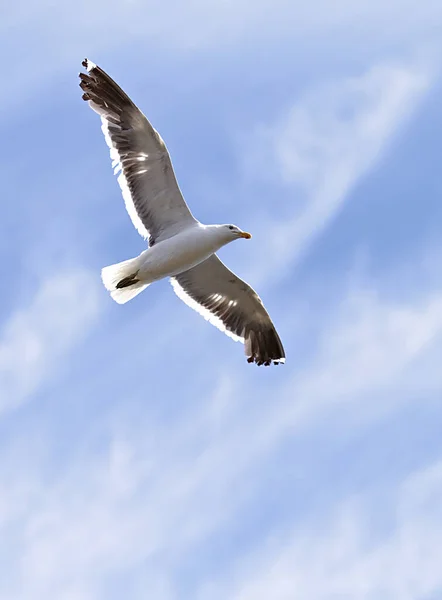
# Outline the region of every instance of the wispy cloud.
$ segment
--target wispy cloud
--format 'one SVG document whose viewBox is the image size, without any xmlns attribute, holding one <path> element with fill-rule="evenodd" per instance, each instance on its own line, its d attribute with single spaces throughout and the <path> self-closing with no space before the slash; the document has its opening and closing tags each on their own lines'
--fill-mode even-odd
<svg viewBox="0 0 442 600">
<path fill-rule="evenodd" d="M 245 171 L 250 178 L 261 178 L 280 185 L 278 202 L 270 204 L 272 211 L 267 213 L 265 232 L 266 246 L 264 257 L 279 255 L 278 263 L 269 262 L 265 271 L 259 266 L 260 273 L 252 273 L 253 278 L 281 275 L 301 257 L 318 235 L 340 211 L 356 186 L 379 162 L 403 128 L 434 80 L 434 74 L 429 65 L 394 65 L 386 63 L 374 66 L 364 74 L 324 83 L 306 92 L 287 113 L 273 124 L 259 126 L 242 147 Z"/>
<path fill-rule="evenodd" d="M 97 282 L 87 271 L 78 271 L 55 275 L 42 283 L 31 302 L 26 306 L 15 311 L 3 324 L 0 340 L 0 412 L 16 407 L 35 391 L 48 375 L 54 379 L 58 360 L 67 354 L 83 336 L 88 333 L 98 311 L 97 292 Z"/>
<path fill-rule="evenodd" d="M 227 597 L 237 600 L 291 600 L 295 597 L 328 600 L 335 598 L 351 598 L 357 600 L 385 599 L 416 600 L 431 597 L 442 589 L 442 575 L 439 566 L 439 555 L 442 542 L 442 515 L 438 498 L 442 492 L 442 462 L 438 462 L 409 476 L 397 486 L 384 489 L 375 488 L 369 493 L 349 500 L 329 514 L 327 522 L 324 518 L 310 517 L 309 522 L 293 529 L 289 535 L 275 532 L 255 554 L 247 557 L 239 571 L 237 584 L 221 591 L 213 585 L 198 597 L 216 600 Z"/>
<path fill-rule="evenodd" d="M 172 0 L 167 2 L 128 0 L 123 3 L 81 0 L 75 6 L 54 4 L 46 0 L 39 4 L 38 11 L 32 2 L 21 3 L 19 8 L 13 5 L 7 7 L 0 26 L 1 38 L 0 47 L 4 55 L 12 57 L 14 68 L 8 80 L 9 96 L 2 99 L 0 110 L 11 111 L 21 105 L 30 95 L 43 90 L 48 80 L 61 77 L 65 69 L 76 70 L 78 62 L 86 53 L 100 63 L 104 55 L 114 53 L 118 44 L 118 55 L 130 44 L 138 54 L 144 46 L 148 57 L 161 50 L 161 62 L 165 63 L 178 52 L 190 55 L 224 56 L 230 61 L 245 39 L 271 47 L 290 42 L 295 47 L 314 45 L 314 52 L 320 54 L 332 48 L 345 53 L 352 50 L 356 40 L 367 39 L 366 50 L 370 53 L 374 40 L 381 46 L 410 48 L 410 44 L 438 44 L 442 27 L 442 9 L 437 1 L 429 0 L 423 1 L 417 14 L 410 0 L 392 0 L 387 7 L 381 2 L 339 0 L 331 11 L 326 0 L 314 0 L 307 5 L 287 0 L 259 0 L 251 13 L 248 0 L 232 2 L 214 0 L 209 3 L 199 0 L 194 0 L 185 4 Z M 16 47 L 18 39 L 25 40 L 34 51 L 27 52 Z M 289 54 L 291 62 L 305 63 L 300 51 Z M 126 27 L 120 26 L 122 13 Z M 279 61 L 284 57 L 280 52 Z"/>
<path fill-rule="evenodd" d="M 176 0 L 170 0 L 167 4 L 154 0 L 145 3 L 137 0 L 127 0 L 122 4 L 114 1 L 107 3 L 102 0 L 80 1 L 75 9 L 67 5 L 54 7 L 49 1 L 42 2 L 38 11 L 30 1 L 24 14 L 14 5 L 7 6 L 1 26 L 5 29 L 36 23 L 37 27 L 33 35 L 49 30 L 52 40 L 59 39 L 60 33 L 56 28 L 43 26 L 49 15 L 58 18 L 62 29 L 71 24 L 76 28 L 83 24 L 83 31 L 78 30 L 69 39 L 109 47 L 115 43 L 111 35 L 121 34 L 120 43 L 127 42 L 130 37 L 149 35 L 151 43 L 170 49 L 191 49 L 212 47 L 228 39 L 229 43 L 242 44 L 245 32 L 249 37 L 262 33 L 267 41 L 277 37 L 279 31 L 282 36 L 291 35 L 303 40 L 315 34 L 322 37 L 325 44 L 324 34 L 338 32 L 348 39 L 352 39 L 352 32 L 347 28 L 351 24 L 359 30 L 364 25 L 366 35 L 377 38 L 387 36 L 379 27 L 380 23 L 389 23 L 388 37 L 395 40 L 424 32 L 437 32 L 438 19 L 442 16 L 442 10 L 436 1 L 426 0 L 416 15 L 411 0 L 392 0 L 387 7 L 380 1 L 359 0 L 355 3 L 348 0 L 339 0 L 332 11 L 326 0 L 313 0 L 308 6 L 288 0 L 257 0 L 254 12 L 250 12 L 247 0 L 231 1 L 214 0 L 208 4 L 202 0 L 193 0 L 184 5 Z M 123 31 L 116 7 L 124 10 L 128 26 Z M 55 61 L 59 60 L 59 54 L 50 58 Z M 105 40 L 106 30 L 111 36 Z M 95 39 L 91 34 L 95 30 Z"/>
<path fill-rule="evenodd" d="M 423 260 L 417 251 L 391 261 L 354 281 L 331 257 L 325 266 L 315 253 L 312 272 L 281 280 L 374 169 L 386 159 L 401 134 L 411 144 L 410 159 L 400 158 L 402 173 L 413 165 L 416 181 L 427 176 L 413 159 L 422 151 L 406 126 L 437 78 L 431 52 L 418 51 L 439 34 L 442 3 L 426 0 L 417 11 L 411 0 L 383 2 L 315 0 L 307 5 L 285 0 L 258 0 L 251 12 L 249 1 L 88 2 L 74 5 L 9 5 L 0 25 L 2 54 L 15 57 L 1 107 L 8 116 L 4 123 L 4 195 L 9 199 L 2 224 L 5 275 L 21 278 L 14 290 L 21 302 L 1 314 L 0 347 L 0 536 L 3 541 L 0 599 L 116 600 L 122 597 L 161 600 L 236 598 L 292 598 L 295 585 L 308 597 L 326 599 L 329 589 L 353 598 L 416 600 L 440 586 L 434 555 L 440 540 L 440 435 L 436 429 L 441 394 L 442 300 L 438 248 Z M 75 75 L 85 54 L 100 63 L 128 90 L 164 135 L 194 214 L 216 219 L 216 211 L 230 211 L 225 192 L 242 189 L 234 208 L 256 217 L 251 283 L 261 292 L 287 347 L 289 359 L 284 369 L 249 369 L 238 347 L 179 302 L 166 282 L 156 284 L 124 308 L 113 305 L 99 285 L 99 267 L 132 256 L 143 248 L 127 218 L 99 131 L 80 99 Z M 239 122 L 244 135 L 250 178 L 241 181 L 230 141 Z M 263 172 L 278 203 L 272 206 L 262 192 Z M 401 568 L 409 573 L 410 596 L 400 586 Z M 431 123 L 434 147 L 439 148 L 436 115 Z M 391 173 L 380 196 L 388 204 Z M 422 444 L 409 439 L 421 423 Z M 243 246 L 231 250 L 234 270 Z M 35 279 L 42 281 L 35 293 L 28 286 Z M 364 193 L 357 195 L 369 207 L 371 199 Z M 202 172 L 205 190 L 197 187 Z M 401 458 L 390 458 L 393 446 Z"/>
<path fill-rule="evenodd" d="M 270 405 L 268 390 L 254 388 L 253 397 L 247 396 L 248 381 L 240 373 L 221 376 L 216 387 L 198 399 L 193 398 L 198 388 L 189 383 L 180 400 L 188 403 L 184 414 L 162 423 L 148 407 L 146 416 L 133 418 L 120 403 L 88 429 L 88 435 L 52 481 L 46 482 L 47 456 L 33 455 L 5 497 L 12 502 L 31 480 L 33 488 L 25 493 L 30 500 L 21 511 L 21 521 L 13 521 L 14 539 L 19 540 L 20 570 L 11 567 L 3 585 L 8 598 L 64 597 L 80 599 L 111 597 L 112 580 L 133 590 L 133 598 L 144 597 L 143 585 L 153 586 L 159 599 L 180 598 L 179 569 L 189 551 L 206 543 L 215 532 L 236 526 L 242 510 L 249 504 L 262 476 L 263 457 L 270 456 L 295 433 L 313 441 L 354 436 L 356 423 L 385 415 L 387 397 L 419 376 L 418 362 L 440 352 L 442 332 L 442 301 L 439 290 L 423 290 L 417 300 L 391 302 L 375 289 L 353 286 L 340 305 L 328 316 L 328 324 L 318 337 L 318 359 L 284 383 L 272 385 Z M 318 568 L 325 568 L 324 581 L 331 577 L 338 590 L 351 586 L 327 571 L 329 554 L 336 545 L 312 532 L 298 533 L 312 552 L 318 552 Z M 359 512 L 349 520 L 330 525 L 330 536 L 344 536 L 342 553 L 352 559 L 351 542 L 361 546 L 365 530 L 358 532 L 354 542 L 344 537 L 358 524 Z M 107 370 L 121 367 L 109 362 L 101 368 L 102 392 L 111 403 L 113 395 Z M 255 587 L 246 578 L 234 592 L 239 599 L 253 597 Z M 332 414 L 342 424 L 324 435 L 323 420 Z M 217 598 L 203 588 L 204 576 L 198 576 L 192 598 L 200 588 L 201 598 Z M 324 587 L 317 587 L 299 571 L 302 583 L 315 594 L 323 593 Z M 391 398 L 390 410 L 399 402 L 411 401 L 404 393 Z M 277 588 L 281 599 L 296 585 L 290 578 L 286 587 Z M 73 294 L 78 282 L 74 277 L 64 288 Z M 289 547 L 289 557 L 297 556 L 304 546 Z M 47 306 L 47 292 L 39 296 L 38 306 Z M 302 470 L 302 452 L 298 459 L 290 458 Z M 353 569 L 365 569 L 363 556 Z M 11 516 L 13 507 L 6 505 L 2 510 Z M 70 338 L 73 326 L 68 323 L 66 337 Z M 329 550 L 319 553 L 322 542 Z M 371 395 L 370 407 L 366 407 L 367 395 Z M 263 573 L 270 569 L 264 559 Z M 379 577 L 373 589 L 383 584 Z"/>
</svg>

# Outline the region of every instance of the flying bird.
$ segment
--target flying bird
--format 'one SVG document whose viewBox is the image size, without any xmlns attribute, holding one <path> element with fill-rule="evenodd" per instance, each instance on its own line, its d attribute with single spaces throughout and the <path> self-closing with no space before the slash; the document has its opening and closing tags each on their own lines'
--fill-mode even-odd
<svg viewBox="0 0 442 600">
<path fill-rule="evenodd" d="M 193 216 L 182 195 L 176 179 L 168 151 L 163 140 L 144 115 L 112 78 L 90 60 L 86 59 L 82 63 L 87 72 L 79 75 L 83 98 L 101 118 L 103 135 L 110 149 L 110 154 L 129 216 L 138 232 L 148 241 L 148 248 L 137 257 L 103 268 L 101 273 L 103 284 L 117 303 L 126 303 L 155 281 L 169 277 L 175 292 L 183 301 L 232 338 L 243 342 L 248 362 L 265 365 L 285 363 L 285 353 L 279 336 L 260 298 L 254 290 L 225 266 L 216 254 L 220 248 L 237 239 L 250 239 L 251 235 L 234 225 L 203 225 Z"/>
</svg>

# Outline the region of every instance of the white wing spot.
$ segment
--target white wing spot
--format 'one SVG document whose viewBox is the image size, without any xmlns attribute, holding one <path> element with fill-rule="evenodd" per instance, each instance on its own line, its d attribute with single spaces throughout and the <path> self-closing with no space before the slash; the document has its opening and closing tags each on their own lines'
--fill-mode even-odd
<svg viewBox="0 0 442 600">
<path fill-rule="evenodd" d="M 188 295 L 175 278 L 171 278 L 171 284 L 177 296 L 186 304 L 202 316 L 206 320 L 235 341 L 239 341 L 244 343 L 244 336 L 239 336 L 227 330 L 223 322 L 220 318 L 213 314 L 206 308 L 202 306 Z M 223 299 L 223 296 L 219 294 L 212 294 L 210 298 L 218 297 Z"/>
<path fill-rule="evenodd" d="M 101 128 L 106 142 L 110 150 L 110 156 L 112 160 L 112 167 L 116 176 L 119 173 L 117 180 L 121 189 L 126 209 L 135 227 L 141 236 L 145 239 L 149 237 L 149 233 L 138 215 L 128 185 L 127 180 L 122 169 L 121 158 L 119 155 L 118 151 L 113 145 L 109 132 L 107 120 L 101 115 L 102 126 Z M 140 173 L 146 172 L 145 170 Z"/>
</svg>

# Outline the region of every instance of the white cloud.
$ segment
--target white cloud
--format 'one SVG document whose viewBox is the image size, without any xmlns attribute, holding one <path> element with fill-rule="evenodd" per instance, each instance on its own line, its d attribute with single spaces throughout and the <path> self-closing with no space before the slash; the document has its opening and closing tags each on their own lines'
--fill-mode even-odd
<svg viewBox="0 0 442 600">
<path fill-rule="evenodd" d="M 292 600 L 296 598 L 308 598 L 312 600 L 330 600 L 345 598 L 356 600 L 423 600 L 442 590 L 442 572 L 440 568 L 440 548 L 442 544 L 442 513 L 439 499 L 442 492 L 442 462 L 438 462 L 410 476 L 397 487 L 392 486 L 388 489 L 375 489 L 367 495 L 348 500 L 326 520 L 311 516 L 306 524 L 296 527 L 287 535 L 273 534 L 265 546 L 246 558 L 238 572 L 236 585 L 218 589 L 213 583 L 199 596 L 200 600 L 215 600 L 228 597 L 237 600 Z"/>
<path fill-rule="evenodd" d="M 322 38 L 327 34 L 339 33 L 351 40 L 355 32 L 348 29 L 351 24 L 361 33 L 370 37 L 387 38 L 391 41 L 403 38 L 409 39 L 424 34 L 436 33 L 442 11 L 438 0 L 423 0 L 417 12 L 411 0 L 391 0 L 387 7 L 383 2 L 366 0 L 337 0 L 331 8 L 327 0 L 313 0 L 308 4 L 286 0 L 258 0 L 251 12 L 248 0 L 210 0 L 190 0 L 184 4 L 176 0 L 142 2 L 138 0 L 127 0 L 123 2 L 96 0 L 88 2 L 81 0 L 74 8 L 68 5 L 56 6 L 47 0 L 40 3 L 38 11 L 32 2 L 26 2 L 26 11 L 19 10 L 15 5 L 7 6 L 1 26 L 5 31 L 16 26 L 43 26 L 53 39 L 59 39 L 71 24 L 68 42 L 94 42 L 108 47 L 114 43 L 114 36 L 120 33 L 119 44 L 142 35 L 163 48 L 206 49 L 226 42 L 243 44 L 244 36 L 261 37 L 267 41 L 283 36 L 290 36 L 296 39 L 308 39 L 315 35 Z M 54 63 L 60 56 L 52 53 L 47 61 Z M 57 18 L 57 29 L 47 17 L 52 15 Z M 124 10 L 126 28 L 122 28 L 120 17 Z M 381 25 L 389 23 L 388 31 L 383 31 Z"/>
<path fill-rule="evenodd" d="M 430 356 L 434 390 L 442 389 L 436 360 L 442 331 L 442 301 L 439 289 L 423 294 L 414 302 L 387 301 L 380 293 L 353 289 L 320 335 L 317 357 L 304 370 L 295 370 L 289 381 L 273 384 L 269 403 L 269 389 L 252 383 L 257 373 L 229 370 L 207 396 L 198 400 L 192 380 L 176 392 L 193 398 L 185 412 L 164 426 L 149 413 L 135 421 L 126 411 L 124 392 L 140 389 L 139 394 L 161 399 L 161 389 L 150 389 L 149 374 L 176 350 L 164 327 L 145 327 L 134 307 L 134 326 L 120 327 L 86 383 L 78 388 L 89 397 L 102 396 L 108 402 L 98 424 L 88 421 L 88 432 L 59 470 L 53 467 L 55 447 L 49 439 L 44 453 L 37 453 L 35 439 L 21 438 L 19 468 L 13 473 L 5 468 L 6 459 L 0 458 L 0 536 L 9 546 L 0 595 L 11 600 L 50 598 L 85 600 L 115 597 L 114 582 L 124 580 L 133 598 L 145 598 L 146 588 L 155 600 L 178 598 L 179 562 L 200 543 L 233 521 L 258 482 L 263 457 L 296 430 L 312 437 L 320 418 L 331 411 L 355 419 L 371 418 L 408 399 L 401 386 L 413 380 L 417 388 L 424 386 L 415 365 Z M 276 124 L 258 133 L 280 178 L 307 196 L 296 214 L 296 223 L 275 224 L 267 240 L 288 238 L 288 259 L 296 258 L 338 210 L 357 181 L 373 167 L 431 84 L 433 75 L 423 67 L 382 64 L 357 77 L 346 78 L 312 89 Z M 127 3 L 128 27 L 122 32 L 120 25 L 121 7 L 89 2 L 87 10 L 63 13 L 63 19 L 75 33 L 63 45 L 62 52 L 35 71 L 32 57 L 25 57 L 26 71 L 42 77 L 74 56 L 109 47 L 141 32 L 150 44 L 172 40 L 176 46 L 205 48 L 224 41 L 225 29 L 238 42 L 272 22 L 275 32 L 279 26 L 280 7 L 293 8 L 281 1 L 277 5 L 259 2 L 252 14 L 247 3 L 190 3 L 183 14 L 183 4 L 151 4 L 151 14 L 144 3 Z M 54 369 L 89 329 L 97 314 L 97 289 L 87 273 L 68 274 L 44 283 L 29 306 L 13 314 L 4 327 L 0 343 L 0 410 L 17 406 L 54 376 Z M 324 4 L 309 5 L 296 25 L 304 33 L 347 27 L 355 17 L 355 3 L 342 2 L 317 21 Z M 339 549 L 344 558 L 365 533 L 357 527 L 362 508 L 353 521 L 344 515 L 329 535 L 340 538 Z M 380 6 L 360 4 L 368 28 L 384 18 Z M 306 546 L 319 553 L 320 542 L 308 530 L 304 535 Z M 237 597 L 249 593 L 250 580 L 241 580 L 235 590 Z M 63 24 L 48 37 L 48 47 L 67 30 Z M 325 539 L 324 566 L 337 547 Z M 148 320 L 159 323 L 165 315 L 158 309 L 158 321 L 151 306 Z M 352 568 L 356 574 L 369 572 L 362 560 Z M 200 371 L 214 361 L 198 355 Z M 178 319 L 168 325 L 174 336 L 181 324 Z M 393 389 L 400 391 L 386 403 L 384 396 Z M 369 412 L 365 406 L 366 394 L 373 394 Z M 117 361 L 115 348 L 122 349 L 126 356 Z M 303 549 L 289 545 L 290 556 Z M 262 558 L 264 572 L 272 556 Z M 30 84 L 20 75 L 18 86 Z M 48 17 L 40 6 L 39 19 Z M 372 572 L 383 562 L 376 558 Z M 284 564 L 284 549 L 277 548 Z M 171 5 L 177 9 L 170 21 Z"/>
<path fill-rule="evenodd" d="M 0 586 L 8 600 L 51 597 L 64 598 L 109 598 L 111 581 L 130 580 L 134 598 L 142 598 L 146 587 L 154 587 L 158 600 L 182 597 L 173 583 L 181 561 L 193 548 L 232 523 L 262 477 L 262 459 L 296 431 L 323 440 L 321 422 L 326 414 L 334 413 L 336 420 L 344 422 L 343 416 L 354 420 L 351 427 L 332 428 L 327 437 L 355 435 L 355 420 L 384 414 L 386 395 L 398 390 L 394 403 L 409 401 L 401 388 L 416 376 L 415 364 L 440 353 L 442 330 L 442 299 L 438 290 L 423 290 L 415 301 L 389 302 L 379 293 L 353 288 L 338 310 L 331 313 L 329 323 L 320 336 L 318 357 L 308 369 L 295 373 L 287 383 L 273 385 L 270 404 L 267 389 L 260 390 L 231 370 L 229 381 L 222 375 L 217 389 L 189 404 L 182 416 L 161 424 L 147 407 L 145 417 L 130 418 L 121 399 L 115 408 L 112 391 L 107 385 L 109 372 L 118 368 L 109 361 L 103 366 L 101 392 L 112 407 L 78 444 L 71 458 L 63 462 L 63 469 L 47 479 L 49 448 L 44 455 L 34 451 L 34 440 L 21 439 L 22 456 L 30 455 L 14 477 L 0 475 L 1 499 L 0 537 L 7 539 L 12 534 L 16 544 L 8 559 L 7 575 Z M 47 291 L 33 304 L 46 308 Z M 335 535 L 345 536 L 347 529 L 338 523 Z M 340 552 L 348 552 L 349 541 L 344 537 Z M 63 300 L 75 294 L 72 281 Z M 369 412 L 365 407 L 367 394 L 373 393 Z M 73 328 L 66 324 L 69 340 Z M 155 367 L 151 360 L 145 373 Z M 129 347 L 121 338 L 118 345 Z M 44 330 L 53 331 L 53 323 Z M 190 383 L 189 398 L 194 394 Z M 26 499 L 15 505 L 16 498 Z"/>
<path fill-rule="evenodd" d="M 97 283 L 87 272 L 79 271 L 55 275 L 42 283 L 31 303 L 27 306 L 14 312 L 4 324 L 0 340 L 0 412 L 17 406 L 33 393 L 47 377 L 53 378 L 56 372 L 55 367 L 60 358 L 68 353 L 88 330 L 98 312 Z"/>
<path fill-rule="evenodd" d="M 358 426 L 384 418 L 415 399 L 433 398 L 442 393 L 442 374 L 436 364 L 442 347 L 442 290 L 436 288 L 429 292 L 423 292 L 411 302 L 384 298 L 374 289 L 359 287 L 350 291 L 337 310 L 331 310 L 328 323 L 323 324 L 315 354 L 306 363 L 302 361 L 299 370 L 295 369 L 291 378 L 272 391 L 272 405 L 265 403 L 248 416 L 249 441 L 246 453 L 242 452 L 242 460 L 254 460 L 284 437 L 299 432 L 306 432 L 316 427 L 317 421 L 326 418 L 332 423 L 335 433 L 345 436 L 348 431 L 355 432 Z M 244 429 L 238 435 L 239 450 Z M 301 343 L 296 331 L 291 334 Z"/>
<path fill-rule="evenodd" d="M 434 344 L 440 343 L 442 335 L 442 291 L 422 295 L 415 303 L 409 304 L 399 301 L 383 300 L 373 291 L 360 289 L 351 294 L 342 305 L 334 323 L 325 336 L 317 360 L 312 366 L 317 376 L 313 378 L 307 373 L 302 376 L 300 386 L 302 391 L 304 376 L 308 383 L 303 395 L 319 398 L 324 395 L 330 400 L 332 395 L 336 400 L 350 398 L 361 391 L 377 388 L 390 380 L 407 381 L 407 373 L 402 374 L 421 354 L 432 350 Z M 442 385 L 442 374 L 439 380 Z"/>
<path fill-rule="evenodd" d="M 70 392 L 95 406 L 73 430 L 79 434 L 71 451 L 59 454 L 59 437 L 69 436 L 71 426 L 48 414 L 42 414 L 34 435 L 25 426 L 13 452 L 6 441 L 0 457 L 0 537 L 4 542 L 0 596 L 8 600 L 83 600 L 125 597 L 161 600 L 182 599 L 179 587 L 182 564 L 197 546 L 208 541 L 213 533 L 235 525 L 235 518 L 261 480 L 264 458 L 295 431 L 321 443 L 323 432 L 318 422 L 332 411 L 342 426 L 328 432 L 328 437 L 354 435 L 357 419 L 377 418 L 408 400 L 407 389 L 423 390 L 431 379 L 431 393 L 441 394 L 440 357 L 442 322 L 441 290 L 435 285 L 421 290 L 416 298 L 388 299 L 378 290 L 352 289 L 320 333 L 315 358 L 303 362 L 303 338 L 297 338 L 288 371 L 269 372 L 230 368 L 213 384 L 213 356 L 202 355 L 197 333 L 183 328 L 179 315 L 167 324 L 164 308 L 145 299 L 145 308 L 127 307 L 136 318 L 113 322 L 116 328 L 96 340 L 104 349 L 83 381 L 70 381 Z M 176 47 L 225 53 L 229 61 L 245 39 L 290 35 L 292 45 L 298 38 L 321 40 L 318 49 L 334 43 L 336 31 L 352 35 L 364 25 L 365 34 L 393 39 L 411 37 L 413 45 L 442 11 L 440 2 L 424 2 L 417 13 L 410 0 L 385 3 L 338 1 L 332 11 L 328 0 L 301 5 L 284 0 L 258 2 L 250 12 L 250 2 L 175 2 L 77 3 L 74 8 L 46 2 L 29 12 L 12 4 L 0 27 L 12 29 L 27 20 L 29 50 L 18 54 L 8 86 L 10 102 L 17 102 L 17 90 L 47 85 L 45 79 L 68 65 L 75 77 L 79 59 L 88 54 L 99 62 L 104 52 L 117 48 L 120 58 L 136 48 L 162 56 Z M 361 76 L 341 79 L 308 92 L 286 116 L 264 132 L 286 185 L 300 188 L 312 202 L 299 208 L 300 225 L 288 223 L 290 244 L 299 235 L 295 259 L 337 210 L 354 185 L 378 160 L 432 82 L 432 71 L 417 65 L 379 65 Z M 96 281 L 84 273 L 68 273 L 45 282 L 29 306 L 9 317 L 0 339 L 0 411 L 18 405 L 54 377 L 74 347 L 89 330 L 98 312 Z M 321 542 L 325 545 L 323 562 L 313 563 L 325 569 L 337 550 L 345 560 L 356 547 L 360 561 L 351 565 L 354 580 L 378 573 L 391 558 L 376 558 L 368 567 L 362 553 L 366 532 L 359 522 L 371 509 L 357 505 L 353 513 L 344 512 L 328 528 L 326 540 L 307 529 L 301 533 L 307 547 L 321 557 Z M 210 392 L 190 375 L 177 377 L 174 400 L 167 399 L 157 369 L 172 379 L 179 370 L 184 348 L 195 355 L 193 374 L 202 372 Z M 400 490 L 405 524 L 419 501 L 418 484 L 412 480 Z M 434 568 L 423 570 L 431 561 L 414 570 L 416 587 L 434 589 Z M 284 560 L 284 547 L 262 557 L 262 574 L 277 554 Z M 248 572 L 233 591 L 246 594 L 251 584 Z M 175 413 L 161 419 L 154 411 L 164 403 Z M 333 585 L 345 590 L 347 584 L 325 570 Z M 303 561 L 302 544 L 293 548 L 289 539 L 287 548 Z M 135 394 L 141 397 L 137 419 L 131 413 Z M 437 465 L 433 490 L 440 497 L 440 473 Z M 274 224 L 276 234 L 286 235 L 285 225 Z M 201 324 L 202 335 L 220 335 Z M 290 304 L 285 317 L 289 325 L 294 306 Z M 65 393 L 65 379 L 54 393 Z M 301 468 L 302 457 L 292 457 L 293 463 Z M 236 360 L 241 360 L 239 348 L 232 348 Z M 313 330 L 316 315 L 308 315 Z M 346 430 L 344 418 L 354 420 Z"/>
<path fill-rule="evenodd" d="M 275 191 L 283 203 L 290 203 L 288 208 L 271 204 L 272 213 L 268 212 L 265 232 L 266 248 L 263 258 L 278 255 L 277 264 L 267 258 L 267 268 L 252 274 L 254 281 L 280 275 L 307 250 L 316 237 L 330 222 L 350 197 L 355 185 L 377 165 L 419 104 L 434 80 L 434 73 L 428 65 L 397 65 L 385 63 L 374 66 L 362 75 L 342 78 L 316 87 L 306 92 L 285 115 L 272 125 L 261 125 L 243 147 L 245 173 L 255 178 L 265 177 L 286 187 Z"/>
<path fill-rule="evenodd" d="M 258 0 L 251 12 L 248 0 L 227 1 L 223 0 L 192 0 L 184 3 L 173 0 L 163 2 L 158 0 L 113 2 L 79 0 L 74 6 L 66 3 L 56 5 L 48 0 L 43 0 L 37 7 L 31 2 L 8 6 L 0 24 L 3 54 L 13 57 L 14 65 L 8 83 L 9 95 L 2 100 L 2 109 L 11 110 L 31 94 L 48 87 L 48 80 L 56 78 L 66 69 L 75 72 L 79 67 L 79 62 L 87 53 L 95 62 L 102 63 L 104 55 L 116 51 L 121 56 L 127 51 L 138 54 L 161 51 L 161 61 L 165 61 L 177 51 L 221 55 L 231 62 L 233 53 L 246 43 L 266 44 L 270 52 L 273 45 L 284 43 L 295 50 L 289 53 L 291 63 L 304 63 L 305 54 L 336 52 L 362 54 L 380 46 L 413 48 L 422 44 L 438 45 L 442 26 L 442 9 L 438 0 L 423 0 L 417 12 L 411 0 L 391 0 L 387 6 L 382 2 L 341 0 L 331 5 L 325 0 L 314 0 L 308 4 L 286 0 Z M 28 45 L 16 46 L 25 39 Z"/>
</svg>

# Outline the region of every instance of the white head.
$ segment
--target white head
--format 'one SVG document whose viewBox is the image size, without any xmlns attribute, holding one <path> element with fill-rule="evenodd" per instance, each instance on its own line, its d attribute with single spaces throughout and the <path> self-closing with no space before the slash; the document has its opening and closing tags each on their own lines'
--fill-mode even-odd
<svg viewBox="0 0 442 600">
<path fill-rule="evenodd" d="M 240 238 L 249 239 L 252 237 L 250 233 L 242 231 L 241 229 L 234 225 L 230 224 L 226 224 L 224 225 L 220 225 L 216 226 L 225 243 L 228 243 L 236 239 Z"/>
</svg>

